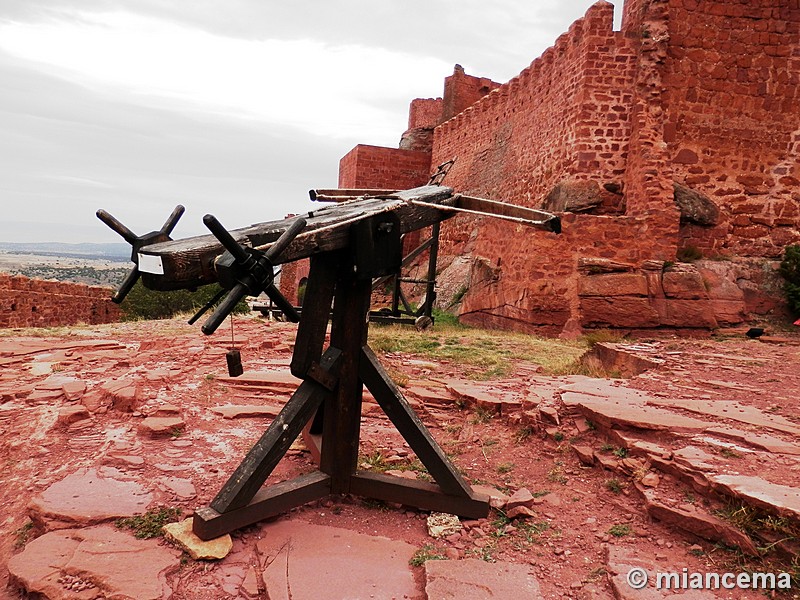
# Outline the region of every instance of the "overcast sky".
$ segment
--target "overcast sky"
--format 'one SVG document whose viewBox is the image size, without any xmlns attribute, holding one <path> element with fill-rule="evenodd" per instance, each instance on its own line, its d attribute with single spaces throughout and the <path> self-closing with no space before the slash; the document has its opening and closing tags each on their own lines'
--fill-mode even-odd
<svg viewBox="0 0 800 600">
<path fill-rule="evenodd" d="M 418 97 L 437 97 L 457 62 L 469 73 L 504 83 L 522 70 L 588 9 L 593 0 L 364 0 L 279 2 L 262 0 L 2 0 L 0 8 L 0 241 L 120 242 L 93 214 L 103 207 L 140 234 L 158 228 L 178 202 L 188 209 L 173 236 L 182 237 L 203 233 L 202 214 L 213 213 L 230 229 L 281 217 L 308 209 L 307 189 L 337 186 L 338 159 L 359 143 L 396 147 L 407 123 L 409 101 Z M 614 0 L 619 14 L 622 0 Z"/>
</svg>

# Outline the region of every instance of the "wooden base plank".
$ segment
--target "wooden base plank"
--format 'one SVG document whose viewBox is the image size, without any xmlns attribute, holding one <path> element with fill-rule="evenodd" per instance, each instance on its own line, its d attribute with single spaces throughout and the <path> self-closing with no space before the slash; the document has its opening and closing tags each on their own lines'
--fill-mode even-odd
<svg viewBox="0 0 800 600">
<path fill-rule="evenodd" d="M 243 527 L 283 513 L 295 507 L 324 497 L 330 494 L 330 477 L 318 471 L 316 471 L 288 481 L 272 485 L 258 491 L 248 505 L 222 513 L 210 507 L 197 509 L 194 514 L 193 531 L 201 540 L 209 540 Z"/>
<path fill-rule="evenodd" d="M 489 511 L 489 496 L 472 492 L 467 496 L 457 496 L 445 494 L 439 486 L 427 482 L 404 479 L 377 473 L 358 471 L 350 478 L 350 491 L 355 495 L 403 504 L 425 510 L 455 514 L 462 517 L 476 519 L 487 517 Z"/>
</svg>

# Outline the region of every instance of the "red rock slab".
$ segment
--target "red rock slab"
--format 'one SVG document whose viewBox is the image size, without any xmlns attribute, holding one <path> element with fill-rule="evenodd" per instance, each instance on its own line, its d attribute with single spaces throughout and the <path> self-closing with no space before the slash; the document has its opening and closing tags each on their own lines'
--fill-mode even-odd
<svg viewBox="0 0 800 600">
<path fill-rule="evenodd" d="M 139 426 L 139 432 L 144 435 L 154 437 L 169 436 L 181 431 L 185 428 L 186 424 L 182 417 L 148 417 L 143 420 Z"/>
<path fill-rule="evenodd" d="M 267 417 L 274 418 L 283 408 L 279 406 L 269 405 L 237 405 L 230 404 L 221 406 L 213 407 L 210 410 L 226 419 L 258 417 Z"/>
<path fill-rule="evenodd" d="M 473 405 L 496 414 L 506 415 L 522 410 L 522 398 L 520 394 L 499 389 L 494 385 L 483 385 L 465 381 L 459 381 L 451 380 L 447 385 L 447 389 L 454 397 L 460 399 L 469 405 Z"/>
<path fill-rule="evenodd" d="M 664 563 L 660 563 L 646 557 L 635 547 L 626 547 L 609 545 L 606 549 L 606 563 L 610 581 L 614 596 L 618 600 L 660 600 L 664 598 L 674 598 L 680 600 L 715 600 L 719 597 L 711 591 L 705 590 L 693 589 L 680 593 L 670 589 L 656 589 L 656 573 L 673 571 L 680 572 L 680 568 L 665 568 Z M 642 589 L 635 589 L 628 583 L 628 574 L 633 569 L 644 569 L 648 576 L 647 585 Z"/>
<path fill-rule="evenodd" d="M 119 378 L 119 379 L 108 381 L 101 385 L 101 389 L 106 396 L 111 399 L 111 404 L 114 409 L 125 412 L 132 412 L 136 407 L 139 395 L 139 391 L 137 383 L 133 379 L 127 378 Z"/>
<path fill-rule="evenodd" d="M 286 370 L 254 371 L 249 371 L 238 377 L 220 377 L 218 380 L 226 385 L 238 387 L 245 386 L 250 386 L 279 392 L 284 391 L 294 391 L 302 381 L 291 375 L 290 370 Z"/>
<path fill-rule="evenodd" d="M 407 543 L 377 536 L 369 536 L 344 529 L 313 524 L 297 520 L 283 520 L 262 527 L 263 538 L 257 542 L 257 549 L 262 561 L 263 579 L 271 600 L 327 598 L 380 599 L 419 597 L 409 562 L 417 548 Z"/>
<path fill-rule="evenodd" d="M 491 563 L 478 559 L 466 559 L 462 560 L 430 560 L 425 563 L 426 587 L 427 600 L 456 600 L 515 599 L 538 600 L 544 598 L 529 565 L 499 562 Z"/>
<path fill-rule="evenodd" d="M 645 494 L 647 513 L 655 519 L 680 528 L 692 534 L 713 542 L 723 542 L 729 546 L 737 547 L 751 556 L 758 556 L 758 550 L 752 541 L 746 534 L 718 518 L 694 507 L 690 507 L 690 510 L 668 506 L 651 499 Z"/>
<path fill-rule="evenodd" d="M 608 343 L 598 343 L 580 359 L 584 364 L 591 365 L 596 364 L 608 372 L 617 372 L 623 377 L 632 377 L 650 369 L 656 369 L 663 365 L 664 360 L 648 356 L 644 356 L 636 351 L 636 346 Z"/>
<path fill-rule="evenodd" d="M 696 432 L 704 430 L 711 425 L 705 422 L 641 403 L 637 403 L 624 396 L 620 398 L 614 397 L 606 398 L 571 392 L 562 393 L 562 400 L 566 406 L 578 409 L 587 418 L 596 424 L 609 429 L 613 427 L 680 432 Z"/>
<path fill-rule="evenodd" d="M 443 388 L 433 389 L 419 385 L 410 385 L 403 389 L 404 393 L 417 399 L 426 405 L 451 407 L 454 406 L 454 401 L 450 394 Z"/>
<path fill-rule="evenodd" d="M 754 407 L 744 405 L 734 401 L 675 399 L 665 399 L 653 398 L 648 400 L 648 404 L 662 406 L 670 406 L 687 410 L 691 412 L 733 420 L 800 436 L 800 426 L 782 416 L 766 414 Z"/>
<path fill-rule="evenodd" d="M 800 456 L 800 446 L 791 443 L 770 435 L 759 435 L 734 429 L 718 427 L 709 429 L 708 433 L 747 444 L 752 447 L 768 451 L 774 453 L 791 455 Z"/>
<path fill-rule="evenodd" d="M 737 475 L 716 475 L 708 477 L 712 486 L 717 490 L 742 499 L 748 503 L 763 509 L 769 512 L 795 519 L 800 518 L 800 488 L 775 484 L 758 477 Z"/>
<path fill-rule="evenodd" d="M 46 533 L 27 544 L 23 552 L 12 557 L 8 563 L 11 582 L 31 594 L 38 594 L 50 600 L 92 600 L 96 598 L 135 598 L 139 600 L 157 600 L 172 594 L 165 579 L 168 573 L 181 565 L 179 552 L 161 545 L 155 540 L 140 540 L 109 525 L 102 525 L 83 529 L 70 529 Z"/>
<path fill-rule="evenodd" d="M 95 469 L 82 469 L 53 484 L 32 500 L 29 506 L 30 518 L 46 530 L 61 529 L 75 525 L 91 525 L 118 518 L 145 512 L 152 499 L 152 495 L 137 482 L 101 477 Z"/>
</svg>

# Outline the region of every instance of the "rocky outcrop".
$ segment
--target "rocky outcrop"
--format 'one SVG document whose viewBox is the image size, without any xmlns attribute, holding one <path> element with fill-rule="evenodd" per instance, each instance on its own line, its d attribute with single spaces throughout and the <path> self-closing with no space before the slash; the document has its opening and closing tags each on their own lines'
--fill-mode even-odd
<svg viewBox="0 0 800 600">
<path fill-rule="evenodd" d="M 679 207 L 682 221 L 693 223 L 704 226 L 713 226 L 718 224 L 720 219 L 720 209 L 709 197 L 685 185 L 675 182 L 673 185 L 675 202 Z"/>
</svg>

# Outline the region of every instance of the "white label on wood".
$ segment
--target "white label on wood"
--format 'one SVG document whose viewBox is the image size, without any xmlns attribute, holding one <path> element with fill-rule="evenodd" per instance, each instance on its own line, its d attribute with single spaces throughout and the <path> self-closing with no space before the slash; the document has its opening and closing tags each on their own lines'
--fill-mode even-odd
<svg viewBox="0 0 800 600">
<path fill-rule="evenodd" d="M 150 255 L 138 253 L 138 265 L 139 271 L 151 274 L 162 275 L 164 274 L 164 270 L 161 257 L 156 255 Z"/>
</svg>

